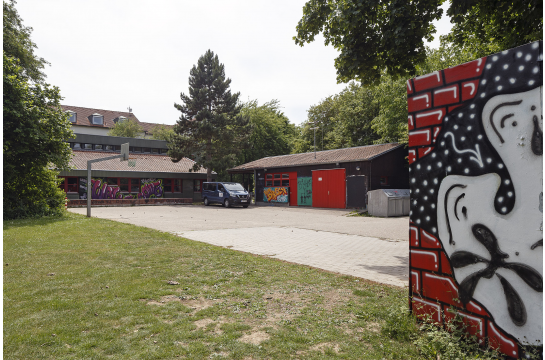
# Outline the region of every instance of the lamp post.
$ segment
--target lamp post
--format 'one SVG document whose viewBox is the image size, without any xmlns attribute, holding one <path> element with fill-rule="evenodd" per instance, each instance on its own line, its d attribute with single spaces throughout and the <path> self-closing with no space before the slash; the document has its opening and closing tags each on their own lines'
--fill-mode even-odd
<svg viewBox="0 0 545 360">
<path fill-rule="evenodd" d="M 314 130 L 314 154 L 315 152 L 314 156 L 315 154 L 314 158 L 316 159 L 316 141 L 315 132 L 318 128 L 319 130 L 319 127 L 314 127 L 309 129 Z"/>
</svg>

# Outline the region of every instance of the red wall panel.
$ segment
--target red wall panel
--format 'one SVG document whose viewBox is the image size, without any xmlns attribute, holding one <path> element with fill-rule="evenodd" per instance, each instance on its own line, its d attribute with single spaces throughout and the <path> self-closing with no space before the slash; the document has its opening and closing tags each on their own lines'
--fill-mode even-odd
<svg viewBox="0 0 545 360">
<path fill-rule="evenodd" d="M 346 169 L 333 169 L 329 170 L 316 170 L 312 171 L 312 182 L 313 190 L 312 197 L 313 207 L 332 208 L 346 208 Z"/>
</svg>

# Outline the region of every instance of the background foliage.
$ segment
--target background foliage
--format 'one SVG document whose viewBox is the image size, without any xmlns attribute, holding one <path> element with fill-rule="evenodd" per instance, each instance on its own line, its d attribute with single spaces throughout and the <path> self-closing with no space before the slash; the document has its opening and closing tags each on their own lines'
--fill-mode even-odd
<svg viewBox="0 0 545 360">
<path fill-rule="evenodd" d="M 34 54 L 35 45 L 30 38 L 32 28 L 24 26 L 15 8 L 15 2 L 3 2 L 3 181 L 3 219 L 59 214 L 64 208 L 65 193 L 58 187 L 57 169 L 66 169 L 71 155 L 71 150 L 66 140 L 73 136 L 67 114 L 63 112 L 60 106 L 61 97 L 59 88 L 45 83 L 45 75 L 42 71 L 47 62 Z"/>
<path fill-rule="evenodd" d="M 366 85 L 377 84 L 381 76 L 388 75 L 394 79 L 411 77 L 417 74 L 417 66 L 425 63 L 427 56 L 423 40 L 431 41 L 436 30 L 431 21 L 441 19 L 443 11 L 440 7 L 445 1 L 441 0 L 386 1 L 366 0 L 310 0 L 303 6 L 303 15 L 296 28 L 298 34 L 292 39 L 300 46 L 314 41 L 316 36 L 321 33 L 325 40 L 325 45 L 332 45 L 340 54 L 335 60 L 338 82 L 346 82 L 356 80 Z M 543 20 L 543 0 L 451 0 L 448 13 L 454 26 L 447 38 L 457 46 L 468 48 L 479 57 L 537 40 L 542 40 Z"/>
<path fill-rule="evenodd" d="M 118 121 L 114 126 L 108 133 L 109 136 L 127 137 L 134 138 L 140 137 L 144 130 L 136 120 L 130 118 L 124 121 Z"/>
</svg>

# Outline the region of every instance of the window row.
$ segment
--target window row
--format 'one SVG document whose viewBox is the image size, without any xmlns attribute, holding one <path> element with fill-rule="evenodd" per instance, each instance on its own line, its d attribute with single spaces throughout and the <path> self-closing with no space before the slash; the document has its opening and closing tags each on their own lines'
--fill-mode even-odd
<svg viewBox="0 0 545 360">
<path fill-rule="evenodd" d="M 119 187 L 119 191 L 130 193 L 139 193 L 141 190 L 141 178 L 126 178 L 108 177 L 100 179 L 102 185 L 114 186 Z M 59 177 L 63 180 L 58 186 L 67 193 L 79 193 L 80 177 Z M 162 181 L 164 193 L 179 193 L 183 192 L 183 179 L 172 179 L 164 178 Z M 203 180 L 195 179 L 193 180 L 184 180 L 193 182 L 193 191 L 201 193 Z"/>
<path fill-rule="evenodd" d="M 104 116 L 100 114 L 96 113 L 88 117 L 92 125 L 103 125 L 104 123 Z M 72 123 L 76 123 L 77 121 L 77 113 L 67 109 L 66 113 L 67 113 L 69 117 L 69 121 Z"/>
<path fill-rule="evenodd" d="M 289 174 L 285 173 L 277 173 L 273 174 L 266 174 L 265 186 L 289 186 Z"/>
<path fill-rule="evenodd" d="M 99 144 L 81 143 L 77 143 L 71 142 L 70 147 L 75 150 L 84 150 L 107 151 L 111 151 L 120 152 L 120 145 L 107 145 Z M 129 147 L 129 153 L 142 153 L 147 154 L 145 153 L 156 154 L 166 154 L 168 150 L 166 149 L 149 148 L 143 147 Z"/>
</svg>

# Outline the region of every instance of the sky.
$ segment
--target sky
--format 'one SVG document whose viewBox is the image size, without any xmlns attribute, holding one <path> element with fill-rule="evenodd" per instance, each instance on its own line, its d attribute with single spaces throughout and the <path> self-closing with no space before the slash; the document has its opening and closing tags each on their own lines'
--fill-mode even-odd
<svg viewBox="0 0 545 360">
<path fill-rule="evenodd" d="M 180 92 L 188 94 L 188 79 L 191 68 L 208 49 L 212 50 L 225 66 L 226 76 L 231 79 L 231 92 L 240 92 L 241 101 L 256 100 L 261 104 L 275 99 L 279 100 L 282 110 L 292 123 L 299 124 L 306 120 L 308 109 L 322 100 L 343 90 L 347 84 L 337 84 L 334 62 L 338 52 L 332 47 L 324 45 L 323 37 L 318 36 L 315 41 L 302 47 L 295 45 L 293 39 L 305 0 L 274 1 L 174 1 L 104 0 L 86 1 L 62 0 L 18 0 L 16 7 L 25 25 L 34 28 L 31 37 L 38 47 L 35 53 L 52 64 L 45 69 L 48 83 L 59 87 L 64 98 L 61 104 L 126 112 L 129 106 L 140 121 L 155 123 L 174 124 L 181 114 L 174 107 L 174 103 L 180 103 Z M 428 45 L 438 47 L 438 36 L 449 32 L 451 25 L 446 16 L 435 24 L 438 29 L 436 40 Z"/>
</svg>

